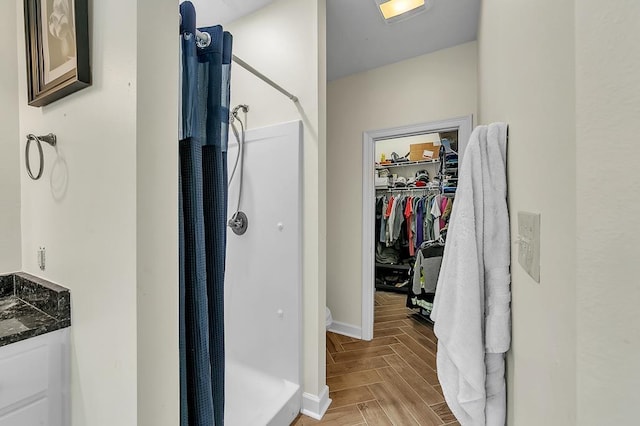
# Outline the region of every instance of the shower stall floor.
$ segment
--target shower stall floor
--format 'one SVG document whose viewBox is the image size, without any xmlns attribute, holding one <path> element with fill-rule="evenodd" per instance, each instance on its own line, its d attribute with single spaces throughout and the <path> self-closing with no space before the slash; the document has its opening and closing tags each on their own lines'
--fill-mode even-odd
<svg viewBox="0 0 640 426">
<path fill-rule="evenodd" d="M 263 426 L 277 426 L 290 425 L 299 413 L 301 406 L 301 391 L 300 386 L 285 380 L 274 377 L 232 360 L 226 360 L 226 387 L 225 424 L 229 426 L 244 426 L 248 425 Z"/>
</svg>

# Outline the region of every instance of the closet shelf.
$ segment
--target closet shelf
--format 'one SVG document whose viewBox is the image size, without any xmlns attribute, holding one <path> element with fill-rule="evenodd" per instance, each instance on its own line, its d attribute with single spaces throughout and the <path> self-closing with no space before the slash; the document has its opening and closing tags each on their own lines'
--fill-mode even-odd
<svg viewBox="0 0 640 426">
<path fill-rule="evenodd" d="M 439 189 L 438 188 L 416 187 L 405 188 L 401 187 L 396 188 L 394 187 L 375 187 L 376 191 L 396 192 L 409 191 L 436 191 Z"/>
<path fill-rule="evenodd" d="M 411 265 L 399 264 L 390 264 L 376 263 L 375 266 L 381 268 L 391 269 L 402 270 L 411 270 Z"/>
<path fill-rule="evenodd" d="M 375 287 L 376 290 L 388 291 L 407 294 L 407 286 L 402 287 L 398 287 L 381 284 L 376 284 Z"/>
<path fill-rule="evenodd" d="M 378 170 L 398 167 L 411 166 L 420 165 L 437 164 L 441 162 L 438 158 L 433 160 L 408 161 L 407 162 L 395 163 L 381 165 L 381 164 L 376 163 L 375 167 L 377 171 Z"/>
</svg>

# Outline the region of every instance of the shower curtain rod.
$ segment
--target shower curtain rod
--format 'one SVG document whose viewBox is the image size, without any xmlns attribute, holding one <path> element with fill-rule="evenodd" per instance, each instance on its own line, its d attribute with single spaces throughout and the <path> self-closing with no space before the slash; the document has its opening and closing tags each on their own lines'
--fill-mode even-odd
<svg viewBox="0 0 640 426">
<path fill-rule="evenodd" d="M 292 94 L 279 85 L 269 78 L 241 59 L 235 55 L 233 55 L 233 61 L 235 62 L 243 68 L 248 71 L 274 88 L 286 96 L 292 101 L 296 104 L 298 101 L 298 97 Z M 196 30 L 196 37 L 198 41 L 200 46 L 204 47 L 208 46 L 211 42 L 211 36 L 207 33 Z"/>
<path fill-rule="evenodd" d="M 298 97 L 292 94 L 273 81 L 244 61 L 235 55 L 233 55 L 233 61 L 245 69 L 277 90 L 286 96 L 292 101 L 296 104 L 298 101 Z"/>
</svg>

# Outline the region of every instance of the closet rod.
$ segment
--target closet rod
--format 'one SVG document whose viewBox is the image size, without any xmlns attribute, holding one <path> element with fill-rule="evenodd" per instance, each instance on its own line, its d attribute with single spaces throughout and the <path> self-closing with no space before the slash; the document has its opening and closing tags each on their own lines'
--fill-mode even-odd
<svg viewBox="0 0 640 426">
<path fill-rule="evenodd" d="M 292 101 L 297 104 L 299 98 L 292 94 L 276 83 L 275 82 L 235 55 L 233 55 L 233 61 L 237 63 L 240 66 L 248 71 L 274 88 L 286 96 Z M 198 45 L 202 47 L 207 47 L 211 42 L 211 36 L 207 33 L 196 30 L 196 37 L 198 41 Z"/>
</svg>

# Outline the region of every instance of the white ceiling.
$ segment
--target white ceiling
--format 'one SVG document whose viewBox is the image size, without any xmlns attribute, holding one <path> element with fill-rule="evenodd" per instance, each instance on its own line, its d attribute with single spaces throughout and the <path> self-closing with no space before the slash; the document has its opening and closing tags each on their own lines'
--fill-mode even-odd
<svg viewBox="0 0 640 426">
<path fill-rule="evenodd" d="M 195 7 L 197 12 L 197 27 L 210 26 L 220 24 L 225 24 L 233 21 L 241 17 L 249 14 L 273 2 L 273 0 L 191 0 Z"/>
<path fill-rule="evenodd" d="M 384 22 L 374 0 L 327 0 L 327 72 L 328 80 L 332 80 L 442 49 L 475 40 L 477 36 L 479 14 L 481 0 L 434 0 L 431 8 L 426 12 L 406 20 L 391 24 Z M 274 0 L 192 0 L 197 10 L 197 26 L 205 26 L 228 23 L 268 5 Z"/>
<path fill-rule="evenodd" d="M 433 0 L 433 6 L 426 12 L 406 20 L 391 24 L 385 23 L 373 0 L 327 0 L 327 52 L 328 80 L 332 80 L 438 50 L 475 40 L 477 36 L 479 12 L 481 0 Z"/>
</svg>

